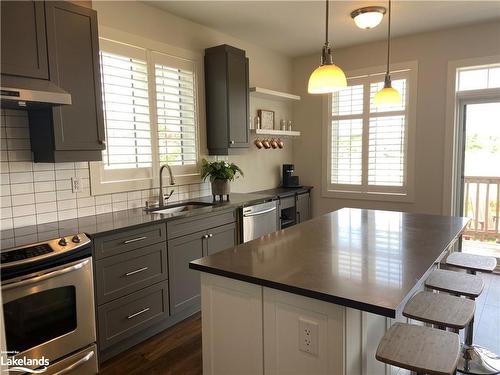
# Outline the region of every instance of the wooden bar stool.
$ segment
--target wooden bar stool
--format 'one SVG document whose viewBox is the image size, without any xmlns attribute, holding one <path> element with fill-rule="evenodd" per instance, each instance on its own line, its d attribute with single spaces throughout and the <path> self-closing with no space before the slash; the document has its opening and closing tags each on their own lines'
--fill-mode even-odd
<svg viewBox="0 0 500 375">
<path fill-rule="evenodd" d="M 406 305 L 403 311 L 403 316 L 426 323 L 436 325 L 441 329 L 451 328 L 456 334 L 460 329 L 464 329 L 473 318 L 475 310 L 475 304 L 472 300 L 441 293 L 436 293 L 424 291 L 414 295 Z"/>
<path fill-rule="evenodd" d="M 465 279 L 464 276 L 476 276 L 477 272 L 491 273 L 496 267 L 498 261 L 493 257 L 482 256 L 458 252 L 454 252 L 449 255 L 446 260 L 447 264 L 458 268 L 465 269 L 469 275 L 459 274 L 463 284 L 458 284 L 453 287 L 453 281 L 445 277 L 440 281 L 436 278 L 426 283 L 427 287 L 434 288 L 436 285 L 440 290 L 455 294 L 461 294 L 473 300 L 478 297 L 482 291 L 484 284 L 481 285 L 477 280 Z M 500 357 L 486 348 L 473 344 L 473 339 L 474 317 L 469 323 L 466 330 L 465 341 L 461 349 L 461 354 L 457 370 L 465 374 L 482 375 L 487 375 L 500 374 Z M 440 276 L 446 275 L 442 272 Z"/>
<path fill-rule="evenodd" d="M 376 359 L 384 363 L 406 369 L 420 374 L 441 375 L 451 375 L 455 373 L 459 357 L 460 339 L 458 335 L 452 332 L 445 331 L 432 328 L 401 323 L 395 323 L 386 333 L 380 342 L 376 354 Z"/>
</svg>

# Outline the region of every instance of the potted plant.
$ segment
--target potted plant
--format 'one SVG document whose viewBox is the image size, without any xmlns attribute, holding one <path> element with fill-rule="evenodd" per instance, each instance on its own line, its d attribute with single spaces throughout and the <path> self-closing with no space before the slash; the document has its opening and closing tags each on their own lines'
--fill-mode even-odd
<svg viewBox="0 0 500 375">
<path fill-rule="evenodd" d="M 221 198 L 224 195 L 229 195 L 230 191 L 230 186 L 229 182 L 239 177 L 238 174 L 243 176 L 243 172 L 238 166 L 233 163 L 228 163 L 224 161 L 216 161 L 210 162 L 205 159 L 202 159 L 201 168 L 201 177 L 203 181 L 210 179 L 212 190 L 212 194 L 215 198 L 218 194 Z"/>
</svg>

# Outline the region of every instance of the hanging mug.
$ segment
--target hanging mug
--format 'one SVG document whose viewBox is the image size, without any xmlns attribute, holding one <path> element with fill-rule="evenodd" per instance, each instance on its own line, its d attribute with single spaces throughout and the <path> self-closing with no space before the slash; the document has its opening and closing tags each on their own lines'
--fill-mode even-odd
<svg viewBox="0 0 500 375">
<path fill-rule="evenodd" d="M 270 143 L 268 139 L 264 139 L 262 142 L 262 144 L 265 149 L 269 149 L 271 147 Z"/>
<path fill-rule="evenodd" d="M 281 139 L 277 138 L 279 139 L 276 141 L 278 148 L 283 149 L 284 145 L 284 143 Z"/>
<path fill-rule="evenodd" d="M 271 138 L 270 144 L 273 149 L 275 149 L 279 146 L 278 145 L 277 141 L 273 138 L 272 140 Z"/>
<path fill-rule="evenodd" d="M 263 144 L 261 140 L 257 138 L 254 142 L 255 146 L 259 149 L 261 149 L 263 146 Z"/>
</svg>

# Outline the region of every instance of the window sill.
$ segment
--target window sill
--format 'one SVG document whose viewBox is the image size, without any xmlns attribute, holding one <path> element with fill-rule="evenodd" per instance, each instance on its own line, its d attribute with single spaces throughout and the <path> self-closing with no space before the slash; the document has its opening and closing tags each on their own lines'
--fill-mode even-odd
<svg viewBox="0 0 500 375">
<path fill-rule="evenodd" d="M 322 197 L 326 198 L 335 199 L 363 200 L 377 201 L 390 202 L 399 202 L 410 203 L 414 202 L 412 194 L 408 193 L 405 194 L 401 193 L 393 193 L 371 192 L 342 191 L 340 190 L 331 190 L 324 188 L 322 192 Z"/>
</svg>

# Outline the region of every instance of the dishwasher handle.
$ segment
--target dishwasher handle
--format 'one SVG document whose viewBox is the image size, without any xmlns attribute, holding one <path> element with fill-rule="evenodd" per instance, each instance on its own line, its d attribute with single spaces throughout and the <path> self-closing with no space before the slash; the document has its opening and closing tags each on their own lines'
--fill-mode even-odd
<svg viewBox="0 0 500 375">
<path fill-rule="evenodd" d="M 244 218 L 245 217 L 249 217 L 256 216 L 268 213 L 275 211 L 276 211 L 276 207 L 272 207 L 272 208 L 260 211 L 255 212 L 243 213 Z"/>
</svg>

